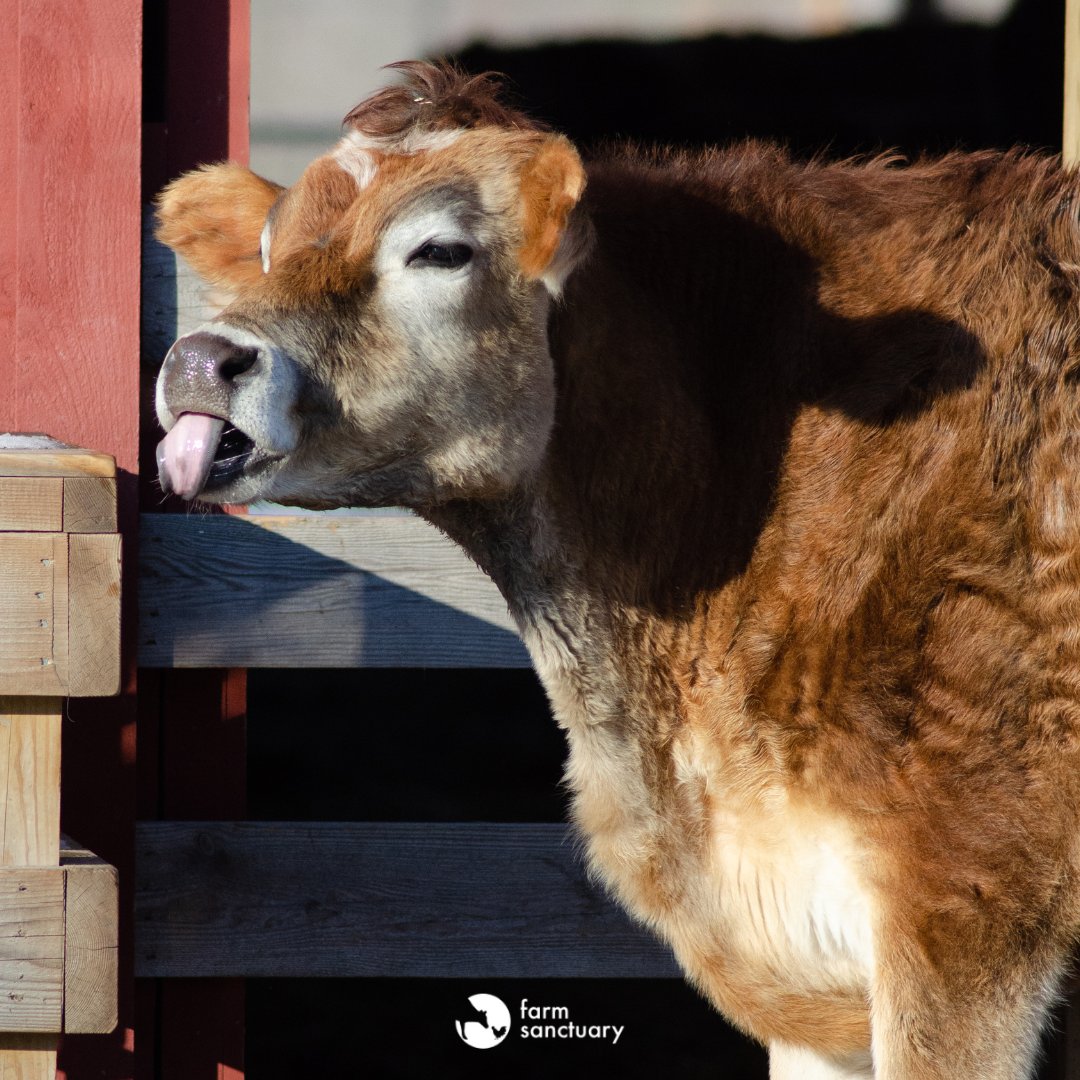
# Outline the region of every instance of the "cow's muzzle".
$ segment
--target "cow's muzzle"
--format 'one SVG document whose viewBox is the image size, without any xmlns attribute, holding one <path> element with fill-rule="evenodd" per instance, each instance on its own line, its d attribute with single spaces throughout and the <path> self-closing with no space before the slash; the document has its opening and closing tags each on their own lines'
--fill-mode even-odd
<svg viewBox="0 0 1080 1080">
<path fill-rule="evenodd" d="M 208 332 L 196 332 L 178 340 L 168 352 L 159 377 L 159 396 L 174 421 L 157 449 L 157 462 L 162 489 L 190 500 L 196 497 L 210 481 L 226 483 L 240 473 L 254 449 L 254 443 L 248 435 L 227 423 L 238 383 L 246 377 L 256 375 L 260 357 L 260 349 Z"/>
<path fill-rule="evenodd" d="M 179 339 L 172 347 L 166 357 L 159 377 L 165 401 L 170 412 L 176 417 L 185 412 L 196 412 L 228 417 L 237 379 L 255 373 L 259 359 L 259 350 L 253 346 L 239 344 L 226 337 L 203 331 L 199 331 Z"/>
</svg>

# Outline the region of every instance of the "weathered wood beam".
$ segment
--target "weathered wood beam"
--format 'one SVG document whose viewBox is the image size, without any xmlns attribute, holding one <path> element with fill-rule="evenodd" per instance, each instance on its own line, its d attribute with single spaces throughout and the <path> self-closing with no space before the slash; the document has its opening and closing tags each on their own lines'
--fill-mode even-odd
<svg viewBox="0 0 1080 1080">
<path fill-rule="evenodd" d="M 151 977 L 565 977 L 665 977 L 678 975 L 671 955 L 590 883 L 567 828 L 550 824 L 280 823 L 251 822 L 219 823 L 143 822 L 137 830 L 136 973 Z"/>
<path fill-rule="evenodd" d="M 357 517 L 249 517 L 143 515 L 140 536 L 139 657 L 143 667 L 528 667 L 529 659 L 498 590 L 457 547 L 424 522 L 409 515 Z"/>
<path fill-rule="evenodd" d="M 60 815 L 62 694 L 115 694 L 120 674 L 120 540 L 115 531 L 115 464 L 112 457 L 66 448 L 44 437 L 0 435 L 0 708 L 0 1080 L 51 1078 L 56 1069 L 56 1036 L 61 1032 L 110 1032 L 117 1023 L 117 880 L 115 870 L 83 849 L 60 850 Z"/>
<path fill-rule="evenodd" d="M 109 456 L 60 446 L 45 437 L 0 436 L 0 651 L 0 694 L 97 696 L 117 694 L 120 677 L 120 535 L 115 531 L 116 505 L 115 461 Z"/>
<path fill-rule="evenodd" d="M 88 849 L 67 838 L 61 838 L 60 863 L 64 876 L 64 1004 L 63 1029 L 67 1034 L 113 1032 L 118 1020 L 117 994 L 119 927 L 118 900 L 119 887 L 117 870 Z"/>
</svg>

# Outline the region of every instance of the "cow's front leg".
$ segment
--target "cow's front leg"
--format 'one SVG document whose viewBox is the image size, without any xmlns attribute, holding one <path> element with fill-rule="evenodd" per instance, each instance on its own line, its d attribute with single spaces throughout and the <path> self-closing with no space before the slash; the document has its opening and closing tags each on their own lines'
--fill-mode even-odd
<svg viewBox="0 0 1080 1080">
<path fill-rule="evenodd" d="M 878 946 L 878 973 L 872 995 L 872 1038 L 876 1080 L 1026 1080 L 1034 1074 L 1040 1036 L 1056 996 L 1062 959 L 1024 935 L 1019 917 L 1010 927 L 999 912 L 991 925 L 966 926 L 942 913 L 937 921 L 948 926 L 953 947 L 944 954 L 927 945 L 927 935 L 883 937 Z"/>
</svg>

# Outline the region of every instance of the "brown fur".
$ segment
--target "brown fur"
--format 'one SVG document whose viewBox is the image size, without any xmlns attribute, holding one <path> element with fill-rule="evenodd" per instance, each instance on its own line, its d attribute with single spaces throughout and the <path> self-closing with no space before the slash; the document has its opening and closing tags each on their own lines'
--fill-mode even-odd
<svg viewBox="0 0 1080 1080">
<path fill-rule="evenodd" d="M 494 72 L 470 77 L 449 63 L 430 64 L 418 61 L 405 61 L 389 65 L 389 69 L 401 72 L 405 79 L 401 84 L 385 87 L 369 97 L 346 115 L 345 124 L 364 134 L 380 138 L 395 138 L 410 132 L 464 129 L 486 126 L 539 130 L 543 125 L 499 101 L 500 84 Z"/>
<path fill-rule="evenodd" d="M 572 744 L 568 775 L 591 858 L 616 895 L 669 940 L 699 987 L 749 1033 L 837 1055 L 867 1047 L 872 1026 L 877 1069 L 890 1080 L 1021 1075 L 1080 924 L 1080 238 L 1077 177 L 1046 157 L 983 152 L 920 162 L 797 163 L 775 147 L 753 144 L 702 154 L 620 152 L 590 164 L 584 197 L 576 156 L 565 141 L 498 118 L 487 86 L 412 67 L 410 85 L 358 108 L 350 120 L 390 141 L 373 183 L 353 204 L 321 164 L 289 196 L 301 216 L 282 230 L 282 268 L 257 282 L 237 263 L 236 282 L 251 289 L 222 318 L 287 346 L 323 394 L 305 396 L 307 489 L 300 502 L 408 502 L 461 542 L 505 590 Z M 556 394 L 554 423 L 541 455 L 511 481 L 426 487 L 415 447 L 411 474 L 361 467 L 363 437 L 326 398 L 363 400 L 373 365 L 406 363 L 365 314 L 364 291 L 381 231 L 413 194 L 452 179 L 504 199 L 505 233 L 492 249 L 490 358 L 534 348 L 532 285 L 571 238 L 596 237 L 546 324 Z M 844 854 L 873 907 L 874 969 L 862 986 L 804 982 L 752 945 L 768 912 L 750 897 L 744 925 L 719 908 L 725 851 L 768 865 L 789 834 Z M 187 194 L 203 174 L 162 202 L 163 237 L 212 273 L 259 234 L 269 189 L 258 189 L 243 237 L 216 248 Z M 471 127 L 454 145 L 426 154 L 394 155 L 391 140 L 414 124 Z M 388 459 L 426 429 L 407 429 Z"/>
<path fill-rule="evenodd" d="M 585 186 L 585 174 L 577 155 L 568 142 L 560 137 L 552 137 L 543 142 L 539 150 L 528 162 L 522 171 L 520 180 L 522 208 L 523 243 L 518 252 L 518 260 L 524 273 L 531 278 L 539 278 L 551 263 L 566 228 L 569 215 L 580 199 Z"/>
<path fill-rule="evenodd" d="M 159 226 L 157 238 L 185 257 L 197 273 L 211 284 L 228 287 L 232 291 L 257 281 L 262 273 L 259 251 L 259 237 L 268 212 L 284 189 L 235 164 L 222 164 L 186 174 L 184 184 L 167 187 L 158 198 Z"/>
</svg>

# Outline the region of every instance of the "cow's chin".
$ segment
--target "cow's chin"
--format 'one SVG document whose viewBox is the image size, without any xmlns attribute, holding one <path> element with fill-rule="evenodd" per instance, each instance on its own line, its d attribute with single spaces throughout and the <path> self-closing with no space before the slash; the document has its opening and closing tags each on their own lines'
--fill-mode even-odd
<svg viewBox="0 0 1080 1080">
<path fill-rule="evenodd" d="M 283 459 L 254 455 L 240 470 L 228 475 L 215 476 L 213 471 L 196 497 L 197 502 L 215 505 L 244 505 L 263 500 L 274 500 L 273 490 L 275 477 L 284 465 Z"/>
<path fill-rule="evenodd" d="M 423 460 L 410 456 L 389 455 L 381 460 L 366 462 L 358 469 L 355 462 L 329 461 L 310 456 L 302 458 L 287 459 L 261 497 L 282 505 L 320 511 L 348 508 L 371 508 L 404 507 L 419 511 L 454 494 L 444 495 Z"/>
<path fill-rule="evenodd" d="M 375 507 L 393 505 L 399 501 L 385 484 L 375 485 L 379 490 L 365 490 L 366 484 L 352 476 L 348 480 L 339 478 L 339 482 L 327 488 L 325 476 L 310 475 L 287 456 L 276 460 L 254 461 L 246 465 L 243 472 L 224 482 L 214 482 L 213 476 L 197 497 L 197 501 L 209 504 L 243 505 L 263 501 L 304 510 L 323 511 L 356 507 Z"/>
<path fill-rule="evenodd" d="M 450 502 L 473 498 L 489 499 L 505 492 L 497 477 L 486 475 L 449 477 L 422 456 L 389 454 L 381 459 L 369 460 L 358 469 L 356 461 L 328 460 L 309 450 L 266 459 L 257 450 L 232 477 L 212 473 L 197 500 L 204 503 L 238 505 L 264 501 L 315 512 L 347 508 L 403 507 L 419 512 Z"/>
</svg>

